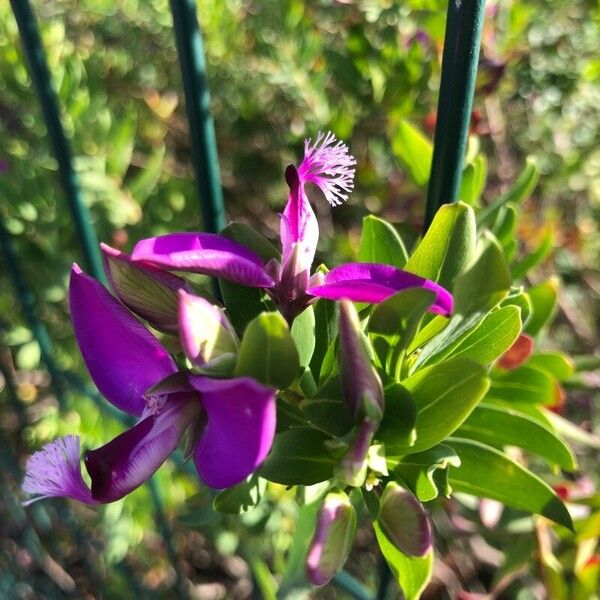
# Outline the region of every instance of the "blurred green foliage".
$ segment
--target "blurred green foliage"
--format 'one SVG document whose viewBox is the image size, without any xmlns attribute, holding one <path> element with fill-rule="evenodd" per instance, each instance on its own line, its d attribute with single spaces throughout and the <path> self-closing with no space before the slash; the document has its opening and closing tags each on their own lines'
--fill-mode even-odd
<svg viewBox="0 0 600 600">
<path fill-rule="evenodd" d="M 356 190 L 347 205 L 332 212 L 322 202 L 316 207 L 322 233 L 319 251 L 339 259 L 357 258 L 359 220 L 370 211 L 401 224 L 404 242 L 415 242 L 424 208 L 423 187 L 436 104 L 446 2 L 439 0 L 351 0 L 304 2 L 300 0 L 199 0 L 228 217 L 247 222 L 272 238 L 286 195 L 283 168 L 300 157 L 302 138 L 330 128 L 349 145 L 358 162 Z M 597 222 L 600 200 L 600 10 L 595 0 L 534 0 L 530 2 L 489 1 L 463 200 L 484 205 L 508 190 L 531 155 L 541 172 L 540 183 L 517 221 L 507 209 L 493 231 L 504 245 L 516 230 L 520 245 L 503 249 L 519 258 L 524 250 L 542 249 L 529 280 L 542 284 L 555 273 L 565 280 L 556 326 L 542 333 L 542 343 L 580 353 L 597 352 L 600 235 Z M 127 250 L 136 239 L 167 231 L 202 229 L 190 162 L 190 149 L 168 1 L 113 0 L 33 2 L 85 195 L 100 240 Z M 30 82 L 8 2 L 0 4 L 0 176 L 0 214 L 16 242 L 28 282 L 38 296 L 40 316 L 50 329 L 60 366 L 87 377 L 70 328 L 65 300 L 68 268 L 82 258 L 48 145 L 38 103 Z M 168 516 L 182 515 L 173 540 L 182 560 L 179 569 L 197 585 L 218 579 L 232 597 L 246 597 L 242 583 L 253 578 L 265 598 L 272 588 L 263 558 L 272 572 L 281 573 L 294 530 L 298 508 L 282 489 L 271 489 L 267 503 L 241 517 L 215 516 L 208 493 L 197 494 L 197 482 L 169 462 L 157 476 Z M 60 502 L 32 511 L 31 522 L 54 558 L 74 577 L 79 589 L 90 591 L 102 581 L 113 598 L 136 583 L 144 593 L 175 594 L 175 576 L 156 532 L 150 492 L 145 486 L 125 500 L 95 511 Z M 0 407 L 0 431 L 12 450 L 2 455 L 3 505 L 14 501 L 18 476 L 3 465 L 20 464 L 33 447 L 60 434 L 80 432 L 91 446 L 101 444 L 123 428 L 88 399 L 73 393 L 61 411 L 40 367 L 40 351 L 23 321 L 3 265 L 0 275 L 1 350 L 10 349 L 17 368 L 13 400 L 6 385 Z M 18 583 L 49 597 L 60 597 L 59 572 L 50 568 L 44 554 L 35 555 L 24 517 L 14 508 L 1 511 L 9 538 L 0 540 L 2 559 L 11 561 L 0 579 L 0 595 Z M 587 381 L 574 382 L 569 414 L 598 415 Z M 367 535 L 351 560 L 350 569 L 362 576 L 374 567 Z M 406 156 L 407 137 L 417 130 L 425 134 L 417 140 L 411 162 Z M 553 232 L 555 261 L 549 261 L 543 245 L 547 231 Z M 187 498 L 193 507 L 194 529 L 182 506 Z M 36 573 L 30 584 L 14 573 Z M 231 554 L 241 555 L 249 566 L 240 567 Z M 575 552 L 566 548 L 566 565 Z M 86 540 L 78 551 L 76 538 Z"/>
</svg>

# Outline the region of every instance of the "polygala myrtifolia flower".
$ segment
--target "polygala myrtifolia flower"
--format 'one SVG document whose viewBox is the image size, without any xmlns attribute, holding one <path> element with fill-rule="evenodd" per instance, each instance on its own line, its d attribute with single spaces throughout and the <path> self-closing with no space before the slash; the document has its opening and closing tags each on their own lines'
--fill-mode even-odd
<svg viewBox="0 0 600 600">
<path fill-rule="evenodd" d="M 120 260 L 147 269 L 146 275 L 152 276 L 156 268 L 171 271 L 188 271 L 217 277 L 250 287 L 263 288 L 276 303 L 289 323 L 317 297 L 335 300 L 346 299 L 359 302 L 378 303 L 400 290 L 415 287 L 423 287 L 436 292 L 436 299 L 430 310 L 445 315 L 452 311 L 452 296 L 443 288 L 434 282 L 389 265 L 365 263 L 349 263 L 334 268 L 324 276 L 320 274 L 310 275 L 319 236 L 318 223 L 305 191 L 306 184 L 317 185 L 332 206 L 338 205 L 347 199 L 354 186 L 355 160 L 349 153 L 347 146 L 330 133 L 326 134 L 319 133 L 314 144 L 309 140 L 305 141 L 304 157 L 299 166 L 289 165 L 284 174 L 290 190 L 288 200 L 281 218 L 280 233 L 282 252 L 281 262 L 273 259 L 266 264 L 253 252 L 237 242 L 215 234 L 197 233 L 174 233 L 142 240 L 135 245 L 131 257 L 121 256 Z M 160 282 L 168 289 L 183 284 L 173 280 Z"/>
<path fill-rule="evenodd" d="M 76 435 L 56 439 L 28 460 L 23 490 L 35 496 L 28 502 L 51 496 L 67 496 L 89 504 L 112 502 L 121 498 L 146 481 L 177 447 L 187 432 L 186 456 L 192 456 L 201 479 L 208 486 L 219 489 L 232 486 L 242 481 L 260 465 L 271 448 L 275 430 L 275 391 L 248 377 L 216 379 L 188 372 L 179 372 L 173 359 L 162 345 L 128 310 L 99 283 L 74 265 L 71 274 L 69 294 L 71 316 L 77 341 L 89 371 L 99 390 L 118 408 L 140 419 L 135 425 L 101 448 L 85 452 L 84 461 L 91 480 L 91 489 L 84 483 L 80 468 L 80 441 Z M 215 349 L 220 344 L 225 351 L 235 352 L 237 338 L 221 311 L 206 307 L 207 302 L 179 289 L 180 321 L 183 346 L 194 364 L 213 358 Z M 195 334 L 198 315 L 202 320 L 203 330 L 216 335 Z"/>
</svg>

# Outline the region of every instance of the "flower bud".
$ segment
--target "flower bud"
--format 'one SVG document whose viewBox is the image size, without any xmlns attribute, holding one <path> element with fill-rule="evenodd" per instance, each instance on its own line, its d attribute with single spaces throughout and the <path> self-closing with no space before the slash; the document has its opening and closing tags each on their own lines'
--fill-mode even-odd
<svg viewBox="0 0 600 600">
<path fill-rule="evenodd" d="M 408 556 L 424 556 L 432 545 L 432 536 L 431 527 L 426 510 L 415 496 L 395 482 L 391 481 L 387 485 L 380 499 L 380 506 L 377 520 L 390 542 L 399 550 Z"/>
<path fill-rule="evenodd" d="M 238 340 L 235 331 L 222 310 L 201 297 L 193 295 L 181 290 L 179 294 L 179 329 L 182 346 L 187 356 L 195 366 L 211 366 L 233 357 L 238 349 Z"/>
<path fill-rule="evenodd" d="M 367 347 L 367 342 L 361 328 L 357 312 L 352 302 L 343 299 L 340 303 L 340 320 L 339 325 L 340 347 L 339 354 L 340 374 L 345 402 L 351 414 L 357 422 L 361 422 L 364 416 L 377 423 L 382 419 L 384 407 L 384 398 L 382 384 L 378 374 L 372 366 Z"/>
<path fill-rule="evenodd" d="M 105 244 L 101 244 L 105 272 L 113 291 L 122 303 L 157 329 L 167 333 L 178 333 L 178 301 L 177 294 L 180 289 L 189 290 L 187 282 L 181 278 L 152 266 L 132 261 L 130 256 Z"/>
<path fill-rule="evenodd" d="M 366 417 L 362 424 L 358 427 L 354 438 L 351 443 L 349 448 L 337 465 L 335 471 L 335 476 L 341 481 L 347 485 L 355 487 L 359 487 L 363 485 L 365 481 L 367 473 L 367 461 L 369 449 L 375 432 L 379 425 Z"/>
<path fill-rule="evenodd" d="M 316 585 L 325 585 L 343 567 L 349 555 L 356 530 L 357 520 L 355 511 L 346 494 L 341 491 L 331 491 L 325 498 L 318 514 L 315 531 L 309 547 L 306 562 L 306 573 L 309 580 Z"/>
</svg>

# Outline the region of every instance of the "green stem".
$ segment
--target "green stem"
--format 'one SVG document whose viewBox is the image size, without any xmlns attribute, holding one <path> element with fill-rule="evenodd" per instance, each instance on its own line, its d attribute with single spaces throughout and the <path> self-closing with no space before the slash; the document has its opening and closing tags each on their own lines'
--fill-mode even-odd
<svg viewBox="0 0 600 600">
<path fill-rule="evenodd" d="M 436 213 L 443 204 L 457 201 L 459 195 L 473 100 L 479 56 L 485 4 L 485 0 L 449 0 L 442 66 L 439 100 L 435 133 L 433 158 L 428 190 L 424 229 L 427 230 Z"/>
<path fill-rule="evenodd" d="M 206 66 L 202 38 L 198 23 L 195 0 L 170 0 L 175 36 L 186 102 L 186 108 L 190 131 L 193 164 L 201 205 L 204 230 L 215 233 L 221 230 L 225 224 L 225 216 L 214 122 L 210 112 L 210 97 L 206 72 Z"/>
<path fill-rule="evenodd" d="M 52 83 L 35 17 L 28 0 L 11 0 L 11 5 L 18 27 L 23 47 L 29 61 L 29 71 L 39 98 L 51 145 L 58 165 L 61 184 L 66 195 L 70 211 L 75 224 L 86 265 L 92 275 L 102 281 L 106 281 L 96 235 L 90 220 L 89 212 L 83 200 L 82 192 L 78 176 L 73 167 L 71 151 L 61 122 L 57 95 Z"/>
</svg>

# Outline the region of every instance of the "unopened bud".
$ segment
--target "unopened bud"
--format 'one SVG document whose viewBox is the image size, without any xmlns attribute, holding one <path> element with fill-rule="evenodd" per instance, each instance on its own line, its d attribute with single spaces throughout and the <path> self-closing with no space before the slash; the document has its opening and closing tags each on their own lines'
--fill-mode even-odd
<svg viewBox="0 0 600 600">
<path fill-rule="evenodd" d="M 306 571 L 308 579 L 315 585 L 323 585 L 329 582 L 332 578 L 344 565 L 349 555 L 356 530 L 357 520 L 355 511 L 346 494 L 341 491 L 331 491 L 325 498 L 318 513 L 315 531 L 309 547 L 306 563 Z"/>
<path fill-rule="evenodd" d="M 416 496 L 403 488 L 394 481 L 388 483 L 380 499 L 380 506 L 377 521 L 391 543 L 399 550 L 408 556 L 424 556 L 432 545 L 432 532 L 427 512 Z"/>
<path fill-rule="evenodd" d="M 367 473 L 367 466 L 369 449 L 375 432 L 379 425 L 366 417 L 362 424 L 357 428 L 355 436 L 351 443 L 349 448 L 337 465 L 335 471 L 335 476 L 341 481 L 347 485 L 355 487 L 359 487 L 363 485 L 365 481 Z"/>
<path fill-rule="evenodd" d="M 238 340 L 235 331 L 224 313 L 224 311 L 201 297 L 190 294 L 184 291 L 179 291 L 179 329 L 182 346 L 187 356 L 195 366 L 204 366 L 213 365 L 233 357 L 238 349 Z"/>
<path fill-rule="evenodd" d="M 371 363 L 367 345 L 367 341 L 361 329 L 358 315 L 353 303 L 343 299 L 340 303 L 340 319 L 339 324 L 340 347 L 339 354 L 340 374 L 345 402 L 352 416 L 357 422 L 366 417 L 377 423 L 382 419 L 384 407 L 384 398 L 381 380 Z"/>
<path fill-rule="evenodd" d="M 178 333 L 178 293 L 179 289 L 188 290 L 188 285 L 182 278 L 149 265 L 133 262 L 129 256 L 105 244 L 101 244 L 105 272 L 113 291 L 122 303 L 157 329 L 167 333 Z"/>
</svg>

